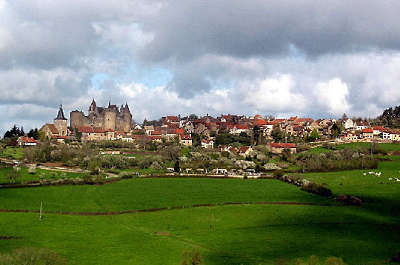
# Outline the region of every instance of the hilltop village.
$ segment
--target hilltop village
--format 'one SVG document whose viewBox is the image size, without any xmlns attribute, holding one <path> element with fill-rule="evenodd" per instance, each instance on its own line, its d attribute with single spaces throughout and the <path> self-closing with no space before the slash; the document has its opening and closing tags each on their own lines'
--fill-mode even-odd
<svg viewBox="0 0 400 265">
<path fill-rule="evenodd" d="M 98 215 L 96 222 L 102 222 L 102 215 L 114 215 L 103 227 L 108 234 L 116 224 L 117 215 L 132 216 L 135 220 L 141 216 L 148 216 L 135 225 L 149 225 L 144 231 L 150 231 L 151 246 L 159 244 L 161 237 L 173 236 L 178 238 L 190 227 L 197 227 L 205 233 L 204 240 L 209 241 L 210 234 L 226 237 L 226 228 L 237 222 L 238 231 L 247 230 L 238 236 L 248 240 L 247 227 L 257 227 L 253 235 L 260 234 L 259 224 L 272 219 L 265 231 L 270 232 L 274 226 L 279 239 L 286 222 L 297 220 L 287 233 L 295 235 L 288 251 L 299 245 L 298 232 L 305 224 L 306 228 L 301 238 L 310 240 L 310 231 L 318 224 L 323 224 L 312 237 L 318 246 L 322 233 L 325 242 L 331 242 L 332 231 L 337 230 L 339 234 L 330 247 L 336 250 L 339 246 L 342 252 L 334 252 L 328 259 L 324 253 L 321 258 L 330 262 L 313 264 L 367 264 L 376 254 L 354 263 L 343 263 L 341 258 L 335 257 L 348 252 L 350 244 L 359 250 L 360 231 L 365 231 L 362 240 L 375 248 L 381 247 L 379 260 L 400 260 L 399 246 L 393 231 L 382 232 L 382 226 L 389 227 L 398 215 L 400 143 L 399 139 L 400 108 L 386 110 L 381 117 L 369 120 L 344 117 L 337 119 L 315 119 L 301 117 L 279 118 L 260 116 L 227 115 L 198 117 L 193 114 L 186 117 L 171 115 L 138 124 L 132 120 L 131 107 L 126 103 L 118 107 L 109 103 L 107 107 L 101 107 L 93 100 L 87 112 L 72 111 L 67 118 L 61 105 L 53 121 L 25 133 L 22 127 L 13 126 L 0 141 L 0 190 L 5 194 L 0 201 L 5 214 L 30 214 L 39 224 L 38 236 L 44 232 L 42 227 L 57 215 L 61 218 L 65 214 L 78 215 Z M 195 261 L 208 256 L 207 252 L 189 252 L 182 248 L 173 255 L 174 264 L 202 264 Z M 63 235 L 72 235 L 71 241 L 76 242 L 76 228 L 85 223 L 79 219 L 72 233 L 65 221 L 57 220 Z M 265 233 L 249 245 L 243 255 L 260 246 L 274 246 L 265 238 L 271 238 Z M 351 231 L 356 240 L 342 246 L 343 227 L 347 221 L 350 225 L 346 232 Z M 140 234 L 127 246 L 130 251 L 134 242 L 143 242 L 143 233 L 140 227 Z M 183 232 L 171 226 L 172 217 L 177 219 L 177 227 L 185 226 Z M 14 236 L 20 240 L 25 240 L 19 230 L 5 236 Z M 378 225 L 374 234 L 383 236 L 377 241 L 378 236 L 371 237 L 371 228 Z M 109 237 L 100 240 L 106 245 L 101 249 L 107 249 Z M 125 219 L 120 230 L 125 232 L 128 224 Z M 88 223 L 94 234 L 97 230 L 92 221 Z M 189 263 L 178 262 L 182 256 L 184 261 L 189 256 Z M 227 218 L 221 211 L 229 211 L 231 216 Z M 196 217 L 196 210 L 207 213 Z M 366 226 L 360 229 L 354 221 Z M 224 243 L 231 244 L 230 235 Z M 257 264 L 255 259 L 245 264 Z M 273 252 L 271 260 L 278 260 Z M 377 220 L 388 220 L 377 225 Z M 369 222 L 364 216 L 373 216 Z M 31 236 L 28 242 L 36 242 Z M 143 264 L 158 264 L 156 261 Z M 151 255 L 140 253 L 147 258 Z M 316 212 L 309 216 L 313 208 Z M 326 226 L 330 221 L 334 226 Z M 188 212 L 183 216 L 178 214 Z"/>
<path fill-rule="evenodd" d="M 212 172 L 218 175 L 226 175 L 243 177 L 246 173 L 259 177 L 273 170 L 285 170 L 290 172 L 323 171 L 353 169 L 376 168 L 378 161 L 373 155 L 382 151 L 378 144 L 398 144 L 400 140 L 400 130 L 383 127 L 379 120 L 352 119 L 344 116 L 340 119 L 316 119 L 297 117 L 284 118 L 264 117 L 260 115 L 250 116 L 228 114 L 215 117 L 208 115 L 199 117 L 194 114 L 185 117 L 179 116 L 165 116 L 158 120 L 146 121 L 139 125 L 133 121 L 130 107 L 126 103 L 118 107 L 109 103 L 107 107 L 99 107 L 94 99 L 86 112 L 76 110 L 71 112 L 68 120 L 61 105 L 52 123 L 46 123 L 39 130 L 35 129 L 26 134 L 16 126 L 6 133 L 2 141 L 6 148 L 4 152 L 12 151 L 9 147 L 18 146 L 23 150 L 21 156 L 26 163 L 49 162 L 70 167 L 78 167 L 83 170 L 97 168 L 99 172 L 119 170 L 132 170 L 137 173 L 164 174 L 168 172 L 190 172 L 195 173 Z M 340 146 L 344 144 L 359 144 L 360 148 L 342 150 Z M 393 113 L 389 111 L 387 116 L 394 117 Z M 391 123 L 397 124 L 397 119 Z"/>
<path fill-rule="evenodd" d="M 69 124 L 61 105 L 53 123 L 46 123 L 40 130 L 45 137 L 62 143 L 66 140 L 72 141 L 76 140 L 83 141 L 113 141 L 118 140 L 126 142 L 154 142 L 161 143 L 169 141 L 176 141 L 185 146 L 197 145 L 206 148 L 219 148 L 231 152 L 244 152 L 253 145 L 268 144 L 275 152 L 281 152 L 284 148 L 296 152 L 296 143 L 334 140 L 340 142 L 400 141 L 400 131 L 379 126 L 375 126 L 366 120 L 343 117 L 342 119 L 319 119 L 303 118 L 295 116 L 286 119 L 270 117 L 263 117 L 259 115 L 247 117 L 243 115 L 221 115 L 215 118 L 211 116 L 198 117 L 194 114 L 185 117 L 177 116 L 166 116 L 154 121 L 145 121 L 141 124 L 132 123 L 132 115 L 127 103 L 118 107 L 109 103 L 108 107 L 98 107 L 93 99 L 86 116 L 82 111 L 71 111 Z M 244 137 L 249 137 L 248 146 L 242 146 L 243 148 L 222 145 L 218 138 L 220 134 Z M 34 143 L 34 139 L 24 137 L 20 138 L 21 145 Z"/>
</svg>

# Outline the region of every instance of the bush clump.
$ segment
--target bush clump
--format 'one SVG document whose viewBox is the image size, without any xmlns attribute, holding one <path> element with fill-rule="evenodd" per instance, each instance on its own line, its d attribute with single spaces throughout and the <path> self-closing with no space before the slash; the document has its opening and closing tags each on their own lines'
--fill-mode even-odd
<svg viewBox="0 0 400 265">
<path fill-rule="evenodd" d="M 321 196 L 328 197 L 332 196 L 332 192 L 329 188 L 325 187 L 322 185 L 317 184 L 313 182 L 309 182 L 307 185 L 303 185 L 301 189 L 308 192 L 316 194 Z"/>
</svg>

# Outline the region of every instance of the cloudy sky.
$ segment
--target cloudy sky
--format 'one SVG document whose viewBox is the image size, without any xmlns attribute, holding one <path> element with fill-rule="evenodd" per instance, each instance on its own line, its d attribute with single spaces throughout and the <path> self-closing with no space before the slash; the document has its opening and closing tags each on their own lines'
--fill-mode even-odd
<svg viewBox="0 0 400 265">
<path fill-rule="evenodd" d="M 110 0 L 0 0 L 0 132 L 15 123 L 26 128 L 37 127 L 55 118 L 59 103 L 64 105 L 66 112 L 76 109 L 86 110 L 93 97 L 101 106 L 110 102 L 117 104 L 128 102 L 135 120 L 152 119 L 168 114 L 208 114 L 234 113 L 288 116 L 292 114 L 314 117 L 337 117 L 345 113 L 356 116 L 374 117 L 386 107 L 400 105 L 400 24 L 398 18 L 400 11 L 400 1 L 396 0 L 324 0 L 282 0 L 276 1 L 254 0 Z"/>
</svg>

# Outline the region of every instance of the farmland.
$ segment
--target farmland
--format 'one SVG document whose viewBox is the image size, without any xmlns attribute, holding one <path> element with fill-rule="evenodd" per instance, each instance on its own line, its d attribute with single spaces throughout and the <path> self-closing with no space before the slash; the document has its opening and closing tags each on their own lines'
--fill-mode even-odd
<svg viewBox="0 0 400 265">
<path fill-rule="evenodd" d="M 322 265 L 328 257 L 340 257 L 347 265 L 362 265 L 393 264 L 388 261 L 400 251 L 400 184 L 394 179 L 400 176 L 400 157 L 389 153 L 397 151 L 398 145 L 380 145 L 388 154 L 379 154 L 379 168 L 373 169 L 295 174 L 331 189 L 335 197 L 341 194 L 357 196 L 363 200 L 362 206 L 347 206 L 328 198 L 305 192 L 298 187 L 275 179 L 226 179 L 173 177 L 168 178 L 138 177 L 102 185 L 69 185 L 0 189 L 0 253 L 7 253 L 22 247 L 48 248 L 66 259 L 68 264 L 181 264 L 183 252 L 195 250 L 200 253 L 203 265 L 230 264 L 244 265 L 263 264 L 300 264 L 299 259 L 306 260 L 315 255 Z M 50 179 L 83 177 L 80 173 L 52 171 L 37 168 L 34 174 L 30 174 L 27 167 L 21 167 L 22 182 L 43 178 Z M 10 168 L 1 168 L 0 177 L 4 182 Z M 334 151 L 319 146 L 315 153 Z M 43 219 L 39 219 L 39 205 L 43 205 Z M 140 160 L 146 158 L 141 154 L 130 154 Z M 354 144 L 345 148 L 368 148 Z M 127 171 L 119 168 L 115 173 Z M 340 150 L 344 146 L 336 146 Z"/>
<path fill-rule="evenodd" d="M 5 251 L 24 246 L 30 246 L 50 248 L 66 258 L 72 264 L 179 264 L 182 252 L 189 249 L 199 249 L 205 264 L 272 264 L 280 258 L 292 263 L 298 258 L 305 259 L 315 254 L 322 260 L 330 256 L 342 257 L 347 264 L 383 264 L 400 249 L 398 220 L 391 216 L 362 207 L 345 207 L 300 190 L 296 187 L 274 180 L 185 179 L 133 179 L 102 186 L 67 186 L 1 190 L 1 209 L 38 209 L 39 201 L 44 201 L 44 210 L 60 212 L 99 212 L 181 206 L 187 206 L 187 209 L 166 210 L 155 212 L 141 212 L 132 214 L 103 216 L 45 214 L 44 219 L 40 221 L 37 213 L 0 213 L 0 234 L 17 237 L 13 240 L 0 240 L 0 248 Z M 256 202 L 277 201 L 313 203 L 318 205 L 233 205 L 192 208 L 188 206 L 202 203 L 219 204 L 226 202 Z"/>
</svg>

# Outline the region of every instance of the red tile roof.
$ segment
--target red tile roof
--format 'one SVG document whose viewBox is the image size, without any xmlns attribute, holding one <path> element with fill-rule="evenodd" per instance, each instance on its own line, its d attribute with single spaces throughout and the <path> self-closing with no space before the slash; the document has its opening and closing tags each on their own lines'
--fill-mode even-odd
<svg viewBox="0 0 400 265">
<path fill-rule="evenodd" d="M 249 129 L 247 125 L 244 125 L 238 124 L 234 126 L 236 127 L 236 129 L 246 130 Z"/>
<path fill-rule="evenodd" d="M 191 136 L 186 134 L 182 134 L 180 135 L 181 139 L 182 140 L 191 140 Z"/>
<path fill-rule="evenodd" d="M 258 119 L 255 121 L 255 125 L 261 126 L 269 124 L 268 123 L 266 120 L 262 119 Z"/>
<path fill-rule="evenodd" d="M 81 126 L 77 128 L 79 132 L 84 133 L 94 133 L 94 129 L 92 127 L 88 126 Z"/>
<path fill-rule="evenodd" d="M 239 148 L 238 152 L 240 153 L 244 153 L 248 150 L 249 150 L 250 147 L 248 146 L 243 146 Z"/>
<path fill-rule="evenodd" d="M 362 130 L 362 133 L 373 133 L 373 129 L 369 128 L 366 128 Z"/>
<path fill-rule="evenodd" d="M 25 143 L 37 143 L 37 142 L 34 138 L 28 137 L 20 137 L 19 140 Z"/>
<path fill-rule="evenodd" d="M 283 148 L 285 149 L 296 148 L 296 144 L 292 143 L 270 143 L 270 145 L 269 143 L 270 147 L 277 148 Z"/>
</svg>

